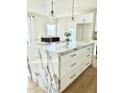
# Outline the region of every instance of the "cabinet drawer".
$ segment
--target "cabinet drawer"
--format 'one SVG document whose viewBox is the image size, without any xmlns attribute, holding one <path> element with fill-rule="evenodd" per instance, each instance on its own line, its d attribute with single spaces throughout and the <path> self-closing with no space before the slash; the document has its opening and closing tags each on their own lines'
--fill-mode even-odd
<svg viewBox="0 0 124 93">
<path fill-rule="evenodd" d="M 88 53 L 91 53 L 92 55 L 93 49 L 93 45 L 91 45 L 87 46 L 87 47 L 76 50 L 75 50 L 70 53 L 66 54 L 62 56 L 61 57 L 61 63 L 63 64 L 70 60 L 72 60 L 78 56 Z"/>
<path fill-rule="evenodd" d="M 91 45 L 87 46 L 87 47 L 76 50 L 75 52 L 78 56 L 81 55 L 88 53 L 92 53 L 93 51 L 93 45 Z"/>
<path fill-rule="evenodd" d="M 61 65 L 61 76 L 63 76 L 70 71 L 74 71 L 72 70 L 78 65 L 75 61 L 71 61 L 73 62 L 68 62 L 70 63 L 66 64 Z"/>
<path fill-rule="evenodd" d="M 91 64 L 92 63 L 89 62 L 82 64 L 80 68 L 80 71 L 81 73 L 85 71 Z"/>
<path fill-rule="evenodd" d="M 78 77 L 81 72 L 80 71 L 80 66 L 79 66 L 74 69 L 74 70 L 67 73 L 65 74 L 67 75 L 62 76 L 61 79 L 61 91 L 62 91 L 69 85 Z"/>
<path fill-rule="evenodd" d="M 92 60 L 92 54 L 93 56 L 92 47 L 83 49 L 81 49 L 85 52 L 81 54 L 77 60 L 83 62 L 84 62 L 89 59 L 90 60 Z"/>
<path fill-rule="evenodd" d="M 60 90 L 61 92 L 73 82 L 82 72 L 88 68 L 91 64 L 90 62 L 84 62 L 86 63 L 82 63 L 81 65 L 76 67 L 73 71 L 70 71 L 63 76 L 61 76 L 61 89 Z"/>
<path fill-rule="evenodd" d="M 85 53 L 92 53 L 93 51 L 93 45 L 91 45 L 84 48 Z"/>
<path fill-rule="evenodd" d="M 62 76 L 69 72 L 69 71 L 73 71 L 75 67 L 76 68 L 78 66 L 82 65 L 83 64 L 87 64 L 85 63 L 90 62 L 91 64 L 92 60 L 92 53 L 86 53 L 79 56 L 77 56 L 72 60 L 68 60 L 70 61 L 65 62 L 65 64 L 61 64 L 61 74 Z"/>
<path fill-rule="evenodd" d="M 67 61 L 65 64 L 61 64 L 61 74 L 62 76 L 70 71 L 72 71 L 78 66 L 79 66 L 85 62 L 86 58 L 85 54 L 81 54 L 83 55 L 77 56 L 72 60 Z"/>
<path fill-rule="evenodd" d="M 70 61 L 70 60 L 74 59 L 77 55 L 77 54 L 74 50 L 73 52 L 66 54 L 62 56 L 61 57 L 61 64 L 63 64 Z"/>
<path fill-rule="evenodd" d="M 89 62 L 92 63 L 92 53 L 86 53 L 85 58 L 85 62 Z"/>
<path fill-rule="evenodd" d="M 76 61 L 78 65 L 87 64 L 85 63 L 90 62 L 91 64 L 92 60 L 92 53 L 87 53 L 83 54 L 77 57 L 76 60 Z"/>
</svg>

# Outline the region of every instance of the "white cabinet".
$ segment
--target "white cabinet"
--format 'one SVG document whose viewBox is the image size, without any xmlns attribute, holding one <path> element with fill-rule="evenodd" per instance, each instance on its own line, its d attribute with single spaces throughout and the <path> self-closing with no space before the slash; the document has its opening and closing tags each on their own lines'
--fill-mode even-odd
<svg viewBox="0 0 124 93">
<path fill-rule="evenodd" d="M 77 50 L 73 51 L 70 53 L 66 54 L 62 56 L 61 57 L 61 64 L 60 73 L 61 89 L 60 91 L 62 92 L 66 87 L 70 85 L 70 83 L 72 83 L 85 69 L 92 64 L 92 60 L 93 48 L 93 44 L 91 45 L 89 45 L 83 48 L 81 48 Z"/>
<path fill-rule="evenodd" d="M 93 23 L 93 13 L 89 13 L 91 14 L 86 14 L 82 16 L 83 20 L 83 23 Z"/>
<path fill-rule="evenodd" d="M 84 23 L 82 24 L 89 23 L 93 23 L 93 13 L 86 13 L 88 14 L 79 15 L 75 16 L 75 22 L 78 23 Z"/>
<path fill-rule="evenodd" d="M 35 49 L 30 48 L 30 51 L 28 51 L 29 62 L 31 70 L 32 78 L 33 76 L 33 81 L 43 89 L 47 91 L 49 93 L 60 93 L 74 81 L 84 70 L 92 64 L 93 49 L 94 43 L 92 42 L 63 42 L 59 43 L 52 43 L 57 45 L 55 46 L 47 45 L 43 46 L 39 45 L 40 46 L 35 45 L 31 46 Z M 70 45 L 66 45 L 70 43 Z M 52 50 L 49 50 L 50 49 Z"/>
</svg>

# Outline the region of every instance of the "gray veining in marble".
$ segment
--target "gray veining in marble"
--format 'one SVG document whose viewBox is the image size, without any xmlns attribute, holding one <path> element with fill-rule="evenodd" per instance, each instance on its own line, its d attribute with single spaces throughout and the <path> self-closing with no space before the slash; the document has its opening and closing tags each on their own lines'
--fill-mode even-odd
<svg viewBox="0 0 124 93">
<path fill-rule="evenodd" d="M 60 93 L 60 81 L 59 77 L 60 73 L 59 71 L 60 67 L 60 63 L 59 60 L 60 62 L 59 56 L 75 50 L 86 46 L 93 43 L 94 42 L 73 42 L 69 41 L 71 42 L 60 42 L 44 44 L 40 45 L 42 44 L 36 42 L 28 45 L 28 52 L 27 50 L 28 60 L 29 62 L 28 63 L 30 66 L 32 74 L 33 81 L 36 83 L 37 83 L 37 85 L 41 87 L 49 93 Z"/>
</svg>

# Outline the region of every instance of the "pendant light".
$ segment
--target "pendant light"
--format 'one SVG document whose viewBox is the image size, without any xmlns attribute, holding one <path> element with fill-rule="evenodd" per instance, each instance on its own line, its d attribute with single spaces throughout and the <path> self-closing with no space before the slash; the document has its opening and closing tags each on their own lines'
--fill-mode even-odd
<svg viewBox="0 0 124 93">
<path fill-rule="evenodd" d="M 54 16 L 53 4 L 53 0 L 51 2 L 51 16 Z"/>
<path fill-rule="evenodd" d="M 74 0 L 72 2 L 72 20 L 74 20 Z"/>
</svg>

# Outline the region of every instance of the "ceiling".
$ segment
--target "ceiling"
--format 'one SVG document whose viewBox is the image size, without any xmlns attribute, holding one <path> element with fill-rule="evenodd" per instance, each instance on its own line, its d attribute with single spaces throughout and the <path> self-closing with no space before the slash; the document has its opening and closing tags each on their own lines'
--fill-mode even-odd
<svg viewBox="0 0 124 93">
<path fill-rule="evenodd" d="M 27 0 L 27 8 L 28 12 L 30 12 L 40 14 L 46 16 L 50 16 L 51 6 L 51 0 Z M 72 0 L 52 0 L 54 1 L 54 5 L 55 17 L 58 18 L 67 16 L 71 16 L 72 14 Z M 74 13 L 75 15 L 85 13 L 83 12 L 88 12 L 96 10 L 97 6 L 97 0 L 75 0 L 75 4 L 74 7 L 75 5 L 74 9 Z"/>
</svg>

